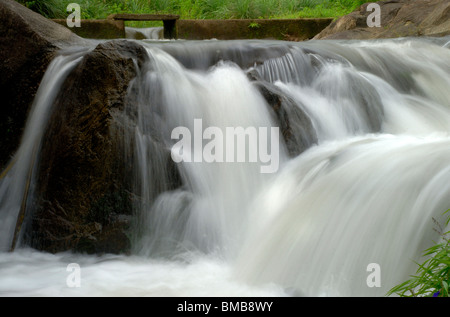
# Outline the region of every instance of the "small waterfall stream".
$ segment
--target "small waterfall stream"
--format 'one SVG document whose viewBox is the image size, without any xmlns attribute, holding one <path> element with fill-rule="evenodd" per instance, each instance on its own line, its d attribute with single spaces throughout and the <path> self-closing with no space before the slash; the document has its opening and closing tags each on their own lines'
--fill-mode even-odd
<svg viewBox="0 0 450 317">
<path fill-rule="evenodd" d="M 50 65 L 41 83 L 40 88 L 35 98 L 22 140 L 19 148 L 6 169 L 2 173 L 0 179 L 0 250 L 3 251 L 13 248 L 14 240 L 14 235 L 19 240 L 20 227 L 27 209 L 26 205 L 29 198 L 33 196 L 34 179 L 39 159 L 40 146 L 47 122 L 51 114 L 53 102 L 56 97 L 63 82 L 70 72 L 81 59 L 84 51 L 80 52 L 76 49 L 75 52 L 68 52 L 61 54 L 54 59 Z"/>
</svg>

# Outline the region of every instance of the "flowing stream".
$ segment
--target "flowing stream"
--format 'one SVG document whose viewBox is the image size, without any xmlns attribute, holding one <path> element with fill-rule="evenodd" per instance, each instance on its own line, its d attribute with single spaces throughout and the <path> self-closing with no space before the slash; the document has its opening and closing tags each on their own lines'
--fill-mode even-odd
<svg viewBox="0 0 450 317">
<path fill-rule="evenodd" d="M 70 253 L 48 254 L 21 245 L 12 252 L 7 252 L 14 238 L 23 203 L 32 192 L 33 171 L 38 163 L 40 142 L 50 114 L 52 102 L 63 81 L 83 55 L 79 50 L 59 56 L 50 65 L 38 91 L 20 148 L 0 180 L 0 296 L 27 296 L 384 296 L 388 290 L 413 274 L 424 250 L 440 238 L 434 230 L 435 221 L 445 224 L 444 212 L 450 208 L 450 57 L 449 38 L 431 39 L 424 38 L 371 41 L 312 41 L 300 43 L 271 41 L 142 41 L 150 60 L 139 69 L 137 77 L 130 83 L 135 121 L 123 138 L 135 157 L 133 176 L 141 199 L 136 208 L 132 255 L 90 256 Z M 261 86 L 282 98 L 293 134 L 290 145 L 280 134 L 274 134 L 279 119 L 262 93 Z M 171 150 L 172 157 L 186 159 L 176 165 L 184 186 L 167 191 L 164 156 Z M 245 157 L 239 161 L 239 147 L 226 132 L 229 127 L 248 129 Z M 81 269 L 81 287 L 67 287 L 68 263 L 78 263 Z M 380 285 L 370 287 L 368 277 L 374 264 L 379 268 Z M 179 151 L 180 132 L 175 139 L 173 131 L 190 132 L 190 144 Z M 214 138 L 215 152 L 206 150 Z"/>
</svg>

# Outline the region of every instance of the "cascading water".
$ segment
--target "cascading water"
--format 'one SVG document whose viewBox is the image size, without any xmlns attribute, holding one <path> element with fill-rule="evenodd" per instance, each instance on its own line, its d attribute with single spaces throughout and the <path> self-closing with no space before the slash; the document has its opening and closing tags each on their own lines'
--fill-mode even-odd
<svg viewBox="0 0 450 317">
<path fill-rule="evenodd" d="M 137 149 L 138 153 L 145 153 L 153 141 L 154 130 L 162 131 L 160 138 L 166 149 L 171 149 L 175 142 L 171 137 L 171 131 L 178 127 L 185 127 L 192 132 L 192 138 L 198 138 L 198 134 L 203 135 L 203 128 L 216 127 L 225 133 L 226 127 L 247 127 L 269 128 L 275 125 L 263 98 L 249 81 L 241 69 L 230 63 L 220 63 L 206 72 L 187 71 L 174 59 L 166 53 L 157 49 L 147 48 L 153 64 L 141 76 L 138 91 L 143 92 L 147 95 L 139 97 L 139 124 L 136 130 Z M 268 177 L 260 171 L 260 164 L 249 162 L 193 162 L 184 162 L 179 166 L 185 185 L 182 189 L 162 195 L 150 209 L 138 211 L 147 219 L 141 222 L 149 236 L 139 241 L 138 248 L 146 254 L 154 254 L 153 246 L 161 251 L 171 253 L 178 248 L 188 249 L 192 247 L 208 252 L 218 249 L 236 250 L 230 244 L 240 244 L 242 233 L 246 226 L 246 211 L 248 204 Z M 149 174 L 144 172 L 152 163 L 154 155 L 146 156 L 136 164 L 137 173 L 142 179 L 142 193 L 151 193 L 146 180 L 151 179 Z M 286 158 L 283 147 L 279 153 L 282 161 Z M 194 126 L 196 120 L 201 120 L 202 128 Z M 148 197 L 144 199 L 144 206 L 151 205 Z M 146 91 L 146 87 L 156 87 L 150 91 Z M 208 142 L 202 140 L 202 146 Z"/>
<path fill-rule="evenodd" d="M 162 27 L 137 28 L 135 27 L 125 27 L 125 32 L 126 38 L 133 39 L 144 39 L 155 40 L 162 39 L 163 37 L 163 32 L 164 28 Z"/>
<path fill-rule="evenodd" d="M 440 237 L 433 230 L 433 217 L 443 223 L 442 213 L 450 207 L 450 169 L 447 163 L 450 158 L 450 52 L 447 47 L 448 39 L 408 39 L 356 42 L 313 41 L 301 43 L 263 41 L 143 42 L 150 58 L 130 84 L 129 96 L 131 101 L 120 120 L 130 125 L 124 137 L 134 160 L 133 176 L 139 199 L 135 205 L 136 223 L 133 256 L 102 256 L 100 260 L 87 256 L 65 254 L 49 256 L 25 249 L 1 256 L 0 295 L 25 294 L 120 295 L 122 291 L 132 295 L 240 296 L 293 295 L 322 296 L 382 296 L 392 287 L 412 274 L 423 250 Z M 270 128 L 280 126 L 279 108 L 304 115 L 283 117 L 291 127 L 310 125 L 305 144 L 293 144 L 298 154 L 292 154 L 284 142 L 289 133 L 279 135 L 279 148 L 272 146 L 265 153 L 277 154 L 277 168 L 274 173 L 260 173 L 268 161 L 210 162 L 195 150 L 206 148 L 213 137 L 203 138 L 209 126 L 225 132 L 228 127 L 256 128 L 268 132 L 262 139 L 267 142 L 273 141 Z M 78 262 L 83 269 L 83 287 L 75 291 L 64 287 L 64 272 L 55 268 L 69 262 Z M 177 155 L 192 155 L 192 162 L 173 163 L 173 168 L 180 176 L 180 187 L 170 189 L 166 157 Z M 172 151 L 178 140 L 172 135 L 180 126 L 191 132 L 192 144 L 181 153 Z M 30 265 L 27 255 L 38 263 L 34 286 L 18 287 L 24 280 L 20 272 Z M 366 284 L 369 264 L 377 264 L 381 270 L 381 287 L 370 287 Z M 18 213 L 9 215 L 4 193 L 0 198 L 1 218 L 12 217 L 13 221 L 1 223 L 10 233 Z M 63 278 L 63 286 L 46 285 L 37 275 L 50 269 L 54 266 L 53 284 Z M 261 94 L 261 86 L 284 101 L 274 106 Z M 0 185 L 15 179 L 24 184 L 26 176 L 20 176 L 11 169 Z M 2 236 L 1 242 L 7 247 L 11 240 Z M 21 171 L 30 166 L 30 162 L 21 164 Z M 25 263 L 24 268 L 16 268 L 15 263 Z M 6 276 L 18 276 L 12 283 Z M 33 149 L 24 142 L 20 148 Z M 225 145 L 230 139 L 226 137 L 222 140 Z"/>
<path fill-rule="evenodd" d="M 82 53 L 78 52 L 68 52 L 61 54 L 54 59 L 50 65 L 42 81 L 32 106 L 30 117 L 25 130 L 20 147 L 16 154 L 2 174 L 0 180 L 0 251 L 5 251 L 11 249 L 16 242 L 14 236 L 19 240 L 20 225 L 24 218 L 27 200 L 32 194 L 36 167 L 39 161 L 39 153 L 41 144 L 41 140 L 48 120 L 51 114 L 53 101 L 59 92 L 61 85 L 72 69 L 81 59 Z"/>
</svg>

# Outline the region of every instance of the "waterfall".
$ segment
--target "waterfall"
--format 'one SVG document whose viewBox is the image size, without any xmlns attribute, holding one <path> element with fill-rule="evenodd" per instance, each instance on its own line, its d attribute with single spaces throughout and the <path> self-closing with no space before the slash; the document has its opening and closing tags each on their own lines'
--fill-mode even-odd
<svg viewBox="0 0 450 317">
<path fill-rule="evenodd" d="M 120 271 L 124 274 L 107 293 L 136 287 L 138 294 L 205 295 L 209 282 L 213 295 L 260 294 L 305 296 L 383 296 L 391 288 L 413 274 L 423 251 L 440 238 L 433 228 L 433 219 L 444 224 L 443 213 L 450 208 L 450 90 L 450 52 L 447 39 L 411 39 L 367 41 L 310 41 L 300 43 L 273 41 L 194 41 L 142 42 L 150 59 L 137 69 L 137 76 L 130 82 L 125 110 L 115 118 L 125 125 L 123 142 L 126 146 L 124 156 L 131 160 L 135 199 L 132 256 L 105 257 L 105 262 L 84 256 L 69 258 L 86 266 L 88 283 L 85 292 L 97 295 L 104 282 L 94 276 L 101 270 Z M 20 149 L 0 180 L 1 242 L 3 251 L 10 247 L 26 187 L 38 158 L 40 139 L 60 84 L 80 58 L 77 54 L 57 57 L 50 66 L 39 89 Z M 369 287 L 367 279 L 372 263 L 380 267 L 381 287 Z M 21 250 L 5 259 L 5 270 L 12 271 L 14 261 L 24 261 Z M 59 264 L 65 258 L 39 259 Z M 179 282 L 168 278 L 169 272 L 176 274 Z M 135 271 L 142 275 L 142 282 L 136 279 Z"/>
<path fill-rule="evenodd" d="M 299 85 L 296 80 L 279 79 L 275 84 L 297 101 L 312 119 L 319 138 L 319 144 L 289 162 L 276 179 L 259 194 L 250 210 L 252 214 L 247 241 L 236 263 L 237 275 L 255 283 L 265 281 L 277 282 L 298 294 L 313 296 L 381 296 L 386 293 L 386 287 L 400 283 L 415 271 L 413 262 L 419 259 L 422 251 L 440 238 L 433 230 L 433 219 L 438 219 L 441 224 L 446 223 L 441 214 L 450 207 L 449 165 L 450 97 L 447 90 L 450 85 L 449 51 L 437 46 L 411 41 L 394 43 L 386 41 L 354 43 L 347 45 L 325 44 L 331 51 L 338 52 L 347 62 L 326 62 L 308 85 Z M 369 288 L 366 282 L 367 269 L 373 262 L 381 268 L 382 288 Z"/>
<path fill-rule="evenodd" d="M 290 162 L 275 181 L 262 192 L 252 208 L 253 215 L 251 223 L 249 238 L 237 261 L 238 275 L 253 282 L 275 281 L 300 294 L 311 296 L 383 296 L 386 292 L 385 286 L 392 286 L 403 281 L 414 272 L 414 261 L 419 259 L 422 251 L 440 238 L 433 230 L 433 217 L 443 223 L 442 212 L 448 209 L 450 189 L 448 181 L 450 170 L 447 161 L 450 157 L 448 136 L 437 136 L 421 137 L 381 135 L 359 137 L 337 142 L 331 142 L 311 150 Z M 380 266 L 382 288 L 369 288 L 366 283 L 367 269 L 372 262 Z"/>
<path fill-rule="evenodd" d="M 178 248 L 188 250 L 192 247 L 205 252 L 236 248 L 230 245 L 240 243 L 240 237 L 246 226 L 246 210 L 248 204 L 260 187 L 270 176 L 260 173 L 260 164 L 256 162 L 183 162 L 178 165 L 185 187 L 157 196 L 155 204 L 151 204 L 153 183 L 148 183 L 149 179 L 163 180 L 163 175 L 151 175 L 152 171 L 162 170 L 154 165 L 159 164 L 160 160 L 155 160 L 155 137 L 163 146 L 159 153 L 170 150 L 176 141 L 171 138 L 171 131 L 178 127 L 184 127 L 193 132 L 198 128 L 194 126 L 196 120 L 201 120 L 202 128 L 216 127 L 225 133 L 226 127 L 249 127 L 268 128 L 276 126 L 265 101 L 240 68 L 232 63 L 223 62 L 216 65 L 207 71 L 186 70 L 181 64 L 163 50 L 148 48 L 151 61 L 134 83 L 138 88 L 132 89 L 138 91 L 138 121 L 135 131 L 136 148 L 138 160 L 135 164 L 143 198 L 139 212 L 142 219 L 140 223 L 148 234 L 138 244 L 139 251 L 149 255 L 155 252 L 172 252 Z M 279 154 L 282 161 L 287 158 L 282 148 Z M 203 128 L 198 132 L 203 135 Z"/>
<path fill-rule="evenodd" d="M 194 120 L 201 117 L 207 126 L 237 126 L 274 125 L 266 104 L 244 73 L 256 72 L 260 81 L 279 89 L 309 116 L 318 137 L 318 144 L 290 161 L 285 152 L 281 152 L 283 168 L 275 177 L 263 175 L 248 165 L 238 166 L 231 164 L 191 163 L 180 166 L 186 187 L 159 196 L 154 205 L 143 212 L 147 219 L 140 223 L 148 229 L 148 236 L 141 240 L 138 249 L 148 255 L 162 253 L 176 254 L 190 249 L 222 253 L 213 247 L 238 253 L 236 275 L 252 282 L 277 282 L 301 294 L 314 295 L 382 295 L 386 288 L 369 288 L 366 283 L 367 266 L 374 262 L 382 267 L 384 281 L 391 286 L 402 281 L 413 269 L 413 259 L 419 259 L 422 250 L 438 238 L 432 229 L 433 218 L 442 220 L 441 215 L 449 206 L 448 133 L 450 129 L 449 95 L 446 87 L 450 86 L 448 51 L 439 46 L 412 41 L 382 42 L 343 45 L 339 43 L 309 43 L 301 46 L 291 45 L 285 54 L 244 69 L 236 67 L 246 62 L 234 53 L 229 60 L 207 67 L 190 54 L 184 59 L 187 70 L 161 47 L 148 49 L 153 64 L 145 70 L 139 91 L 157 86 L 139 106 L 158 113 L 158 130 L 166 129 L 164 142 L 170 149 L 169 131 L 180 125 L 195 131 Z M 156 124 L 150 119 L 141 119 L 140 132 Z M 135 166 L 145 170 L 150 162 L 142 161 Z M 147 138 L 138 134 L 139 149 Z M 176 57 L 177 51 L 168 51 Z"/>
</svg>

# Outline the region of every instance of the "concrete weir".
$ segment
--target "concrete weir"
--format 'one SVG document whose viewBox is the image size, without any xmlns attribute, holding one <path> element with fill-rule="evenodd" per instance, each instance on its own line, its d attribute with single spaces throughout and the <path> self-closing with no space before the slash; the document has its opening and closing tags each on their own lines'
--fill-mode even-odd
<svg viewBox="0 0 450 317">
<path fill-rule="evenodd" d="M 99 39 L 111 39 L 126 38 L 124 21 L 119 20 L 105 19 L 82 19 L 80 27 L 68 27 L 66 19 L 53 19 L 53 21 L 59 24 L 68 28 L 72 31 L 79 36 L 84 38 Z"/>
<path fill-rule="evenodd" d="M 173 39 L 177 37 L 177 32 L 176 23 L 179 18 L 179 15 L 147 14 L 113 14 L 107 17 L 111 20 L 128 21 L 162 21 L 164 28 L 164 39 Z"/>
<path fill-rule="evenodd" d="M 70 29 L 79 36 L 87 38 L 104 39 L 125 38 L 125 25 L 124 21 L 154 21 L 159 20 L 164 22 L 164 39 L 170 39 L 203 40 L 208 39 L 230 40 L 237 39 L 270 39 L 300 41 L 311 39 L 325 28 L 332 22 L 332 18 L 302 19 L 241 19 L 219 20 L 179 20 L 178 16 L 170 15 L 152 15 L 123 14 L 119 15 L 111 15 L 107 19 L 95 20 L 81 20 L 81 27 L 74 27 Z M 53 20 L 62 25 L 67 26 L 66 20 Z"/>
<path fill-rule="evenodd" d="M 219 20 L 179 20 L 177 23 L 178 37 L 182 39 L 195 40 L 211 39 L 214 38 L 220 40 L 247 39 L 266 39 L 289 40 L 301 41 L 310 39 L 320 32 L 332 22 L 332 18 L 318 18 L 316 19 L 241 19 Z"/>
</svg>

